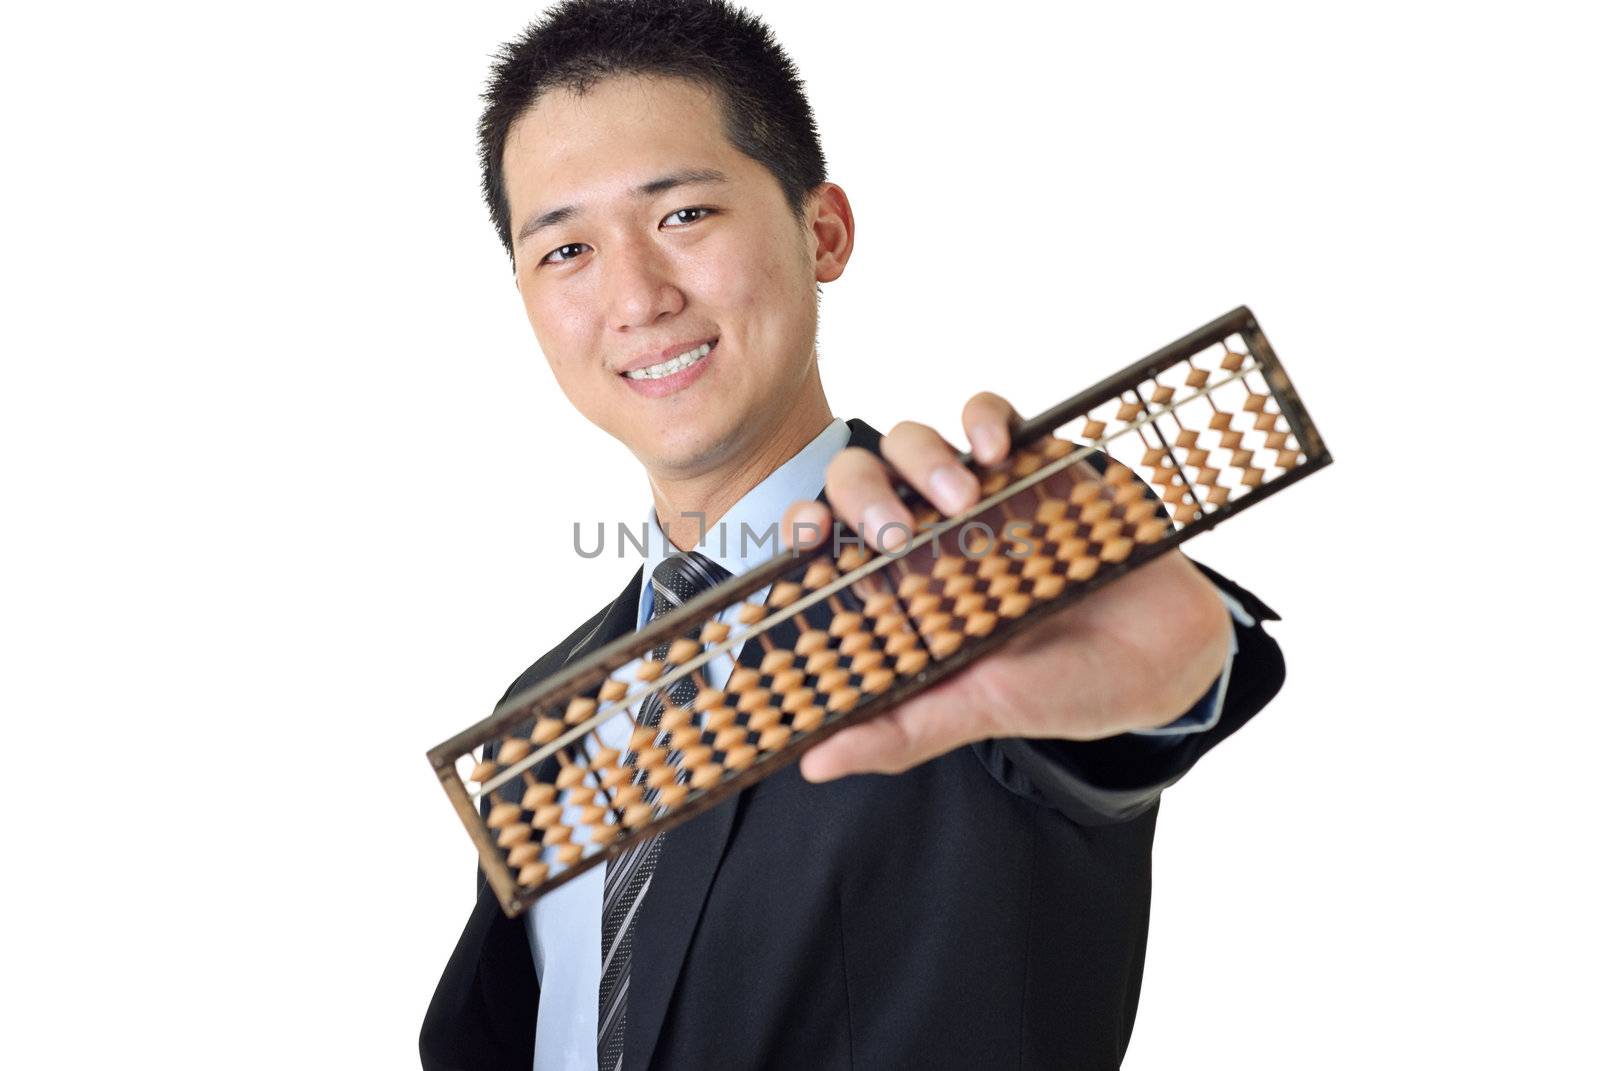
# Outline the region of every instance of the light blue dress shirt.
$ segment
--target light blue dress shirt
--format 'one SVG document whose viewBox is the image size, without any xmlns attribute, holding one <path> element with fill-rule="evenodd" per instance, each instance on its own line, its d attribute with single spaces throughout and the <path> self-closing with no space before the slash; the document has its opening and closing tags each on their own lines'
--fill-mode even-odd
<svg viewBox="0 0 1600 1071">
<path fill-rule="evenodd" d="M 597 1068 L 598 987 L 601 973 L 601 909 L 605 870 L 598 866 L 537 901 L 524 917 L 540 988 L 534 1071 L 565 1071 Z M 737 576 L 771 559 L 781 548 L 775 543 L 776 523 L 791 502 L 821 495 L 829 462 L 849 441 L 849 427 L 837 418 L 799 452 L 739 500 L 718 523 L 707 526 L 696 549 Z M 1144 735 L 1174 738 L 1212 728 L 1218 720 L 1237 641 L 1233 641 L 1228 661 L 1210 691 L 1184 717 Z M 675 550 L 661 530 L 652 507 L 645 525 L 645 555 L 636 627 L 649 622 L 654 599 L 650 579 L 657 564 Z M 625 712 L 595 730 L 604 745 L 623 748 L 632 726 Z M 707 664 L 709 684 L 720 688 L 739 652 L 735 647 L 730 658 Z M 1248 627 L 1255 622 L 1228 593 L 1218 591 L 1236 620 Z M 626 668 L 618 676 L 629 679 Z M 753 595 L 763 599 L 765 589 Z M 732 607 L 723 616 L 731 619 Z"/>
</svg>

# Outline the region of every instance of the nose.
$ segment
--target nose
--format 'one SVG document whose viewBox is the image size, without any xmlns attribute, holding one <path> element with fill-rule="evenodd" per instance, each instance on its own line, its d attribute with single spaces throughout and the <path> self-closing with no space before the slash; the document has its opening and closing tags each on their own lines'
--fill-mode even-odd
<svg viewBox="0 0 1600 1071">
<path fill-rule="evenodd" d="M 684 304 L 684 295 L 671 276 L 670 266 L 656 249 L 647 241 L 629 241 L 613 246 L 613 254 L 606 266 L 608 302 L 613 329 L 622 330 L 651 326 L 664 317 L 680 312 Z"/>
</svg>

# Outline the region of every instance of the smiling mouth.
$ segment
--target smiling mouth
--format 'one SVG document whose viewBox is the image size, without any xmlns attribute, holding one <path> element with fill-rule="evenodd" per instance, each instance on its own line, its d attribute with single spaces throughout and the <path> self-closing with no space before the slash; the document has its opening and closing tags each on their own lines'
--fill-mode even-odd
<svg viewBox="0 0 1600 1071">
<path fill-rule="evenodd" d="M 652 366 L 623 373 L 628 379 L 657 379 L 674 374 L 697 363 L 705 358 L 715 346 L 716 342 L 706 343 L 668 360 Z"/>
</svg>

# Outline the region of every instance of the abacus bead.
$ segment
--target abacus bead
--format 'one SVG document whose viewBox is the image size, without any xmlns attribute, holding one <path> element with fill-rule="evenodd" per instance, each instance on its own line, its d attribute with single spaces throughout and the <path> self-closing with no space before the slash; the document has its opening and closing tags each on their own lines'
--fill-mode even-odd
<svg viewBox="0 0 1600 1071">
<path fill-rule="evenodd" d="M 559 803 L 550 803 L 540 807 L 534 812 L 532 824 L 535 828 L 543 829 L 554 825 L 559 819 L 563 812 L 563 806 Z"/>
<path fill-rule="evenodd" d="M 588 762 L 592 769 L 598 769 L 614 764 L 620 756 L 619 749 L 604 747 L 597 751 Z"/>
<path fill-rule="evenodd" d="M 886 640 L 885 649 L 889 655 L 897 657 L 917 647 L 917 640 L 914 634 L 907 632 L 900 632 Z"/>
<path fill-rule="evenodd" d="M 496 843 L 502 848 L 508 848 L 529 840 L 533 831 L 532 827 L 525 823 L 516 823 L 500 829 Z"/>
<path fill-rule="evenodd" d="M 537 722 L 532 737 L 532 742 L 539 745 L 545 744 L 559 736 L 565 729 L 563 722 L 554 718 L 542 718 Z"/>
<path fill-rule="evenodd" d="M 1073 560 L 1068 567 L 1067 572 L 1068 578 L 1077 581 L 1084 581 L 1092 577 L 1097 570 L 1099 562 L 1097 558 L 1084 556 Z"/>
<path fill-rule="evenodd" d="M 919 649 L 905 652 L 898 657 L 895 666 L 895 671 L 902 675 L 911 675 L 921 671 L 927 663 L 928 657 L 927 652 Z"/>
<path fill-rule="evenodd" d="M 877 668 L 870 671 L 863 676 L 861 688 L 865 693 L 878 693 L 889 687 L 895 679 L 895 671 L 885 668 Z"/>
<path fill-rule="evenodd" d="M 773 586 L 769 593 L 768 600 L 769 605 L 778 608 L 785 606 L 794 601 L 801 595 L 803 590 L 800 585 L 792 581 L 781 581 Z"/>
<path fill-rule="evenodd" d="M 715 689 L 704 689 L 697 693 L 693 703 L 694 711 L 703 712 L 720 706 L 726 701 L 727 697 L 723 691 Z"/>
<path fill-rule="evenodd" d="M 767 675 L 774 675 L 792 665 L 794 660 L 794 652 L 784 649 L 775 649 L 766 653 L 760 665 L 760 673 Z"/>
<path fill-rule="evenodd" d="M 772 750 L 781 746 L 788 741 L 792 732 L 786 727 L 779 725 L 770 727 L 761 733 L 756 746 L 763 750 Z"/>
<path fill-rule="evenodd" d="M 809 731 L 820 725 L 824 717 L 824 711 L 820 706 L 811 705 L 796 713 L 792 720 L 795 731 Z"/>
<path fill-rule="evenodd" d="M 720 779 L 723 771 L 721 766 L 715 763 L 706 763 L 695 770 L 691 777 L 690 785 L 694 788 L 699 789 L 707 787 Z"/>
<path fill-rule="evenodd" d="M 591 842 L 599 846 L 605 846 L 618 837 L 621 831 L 619 827 L 613 824 L 605 824 L 592 827 L 589 835 Z"/>
<path fill-rule="evenodd" d="M 947 657 L 961 646 L 962 640 L 961 634 L 953 630 L 946 629 L 935 634 L 929 643 L 929 648 L 934 657 L 942 658 Z"/>
<path fill-rule="evenodd" d="M 668 808 L 675 806 L 683 800 L 690 790 L 688 785 L 674 783 L 661 788 L 657 797 L 658 804 Z"/>
<path fill-rule="evenodd" d="M 548 864 L 535 862 L 520 869 L 517 879 L 520 885 L 529 886 L 536 886 L 543 883 L 548 873 Z"/>
<path fill-rule="evenodd" d="M 638 727 L 630 734 L 629 745 L 631 750 L 638 751 L 649 748 L 654 744 L 657 736 L 657 730 L 649 727 Z"/>
<path fill-rule="evenodd" d="M 1101 557 L 1104 561 L 1115 563 L 1125 560 L 1131 552 L 1133 545 L 1133 541 L 1123 536 L 1106 542 L 1102 548 Z"/>
<path fill-rule="evenodd" d="M 636 679 L 646 682 L 652 682 L 660 676 L 665 668 L 664 663 L 653 660 L 645 660 L 639 664 L 636 670 Z"/>
<path fill-rule="evenodd" d="M 739 699 L 737 711 L 741 713 L 748 713 L 766 706 L 772 696 L 769 689 L 757 688 L 742 694 Z"/>
<path fill-rule="evenodd" d="M 497 756 L 499 762 L 508 765 L 515 764 L 531 752 L 532 747 L 528 740 L 518 737 L 513 737 L 503 742 Z"/>
<path fill-rule="evenodd" d="M 759 684 L 760 673 L 756 670 L 746 666 L 740 666 L 731 673 L 726 684 L 726 690 L 731 693 L 736 693 L 755 686 Z"/>
<path fill-rule="evenodd" d="M 609 677 L 602 685 L 598 692 L 599 700 L 607 702 L 613 702 L 625 695 L 628 689 L 625 683 Z"/>
<path fill-rule="evenodd" d="M 908 599 L 926 590 L 930 582 L 930 578 L 926 575 L 918 573 L 905 576 L 898 585 L 897 592 L 902 599 Z"/>
<path fill-rule="evenodd" d="M 765 616 L 766 610 L 762 605 L 755 603 L 746 603 L 741 605 L 737 613 L 737 618 L 740 623 L 748 625 L 758 622 Z"/>
<path fill-rule="evenodd" d="M 507 863 L 512 867 L 519 868 L 537 859 L 542 849 L 542 845 L 534 842 L 524 842 L 511 848 L 507 855 Z"/>
<path fill-rule="evenodd" d="M 579 783 L 587 773 L 586 767 L 573 763 L 563 767 L 558 774 L 555 783 L 558 789 L 568 789 Z"/>
<path fill-rule="evenodd" d="M 893 594 L 886 591 L 877 591 L 867 597 L 864 603 L 862 612 L 868 616 L 875 618 L 893 609 L 897 602 Z"/>
<path fill-rule="evenodd" d="M 809 591 L 823 586 L 833 579 L 837 574 L 832 564 L 825 561 L 817 561 L 808 568 L 802 581 L 803 586 Z"/>
<path fill-rule="evenodd" d="M 1022 577 L 1009 574 L 996 579 L 990 584 L 988 593 L 991 598 L 1002 598 L 1020 589 Z"/>
<path fill-rule="evenodd" d="M 635 829 L 649 821 L 652 816 L 653 809 L 651 805 L 642 802 L 629 807 L 624 811 L 623 824 L 631 829 Z"/>
<path fill-rule="evenodd" d="M 795 650 L 799 655 L 808 656 L 827 647 L 829 640 L 827 633 L 817 629 L 810 629 L 800 635 L 795 645 Z"/>
<path fill-rule="evenodd" d="M 873 649 L 864 651 L 852 658 L 851 665 L 852 671 L 859 675 L 875 668 L 883 662 L 885 656 L 884 652 Z"/>
<path fill-rule="evenodd" d="M 566 713 L 566 723 L 575 724 L 586 720 L 594 714 L 597 705 L 595 699 L 580 696 L 574 698 L 569 702 Z"/>
<path fill-rule="evenodd" d="M 546 804 L 555 797 L 555 786 L 550 784 L 541 782 L 530 785 L 524 794 L 521 801 L 521 809 L 529 811 L 533 811 Z"/>
<path fill-rule="evenodd" d="M 805 667 L 806 672 L 813 675 L 819 675 L 838 663 L 838 653 L 831 650 L 824 650 L 816 653 L 808 658 Z"/>
<path fill-rule="evenodd" d="M 836 615 L 830 623 L 829 634 L 835 638 L 858 630 L 862 624 L 862 614 L 854 612 L 844 612 Z"/>
<path fill-rule="evenodd" d="M 855 688 L 845 687 L 833 692 L 829 697 L 827 705 L 828 710 L 834 712 L 845 711 L 853 708 L 859 698 L 859 693 Z"/>
<path fill-rule="evenodd" d="M 1052 599 L 1064 589 L 1065 579 L 1054 574 L 1038 578 L 1033 585 L 1032 594 L 1039 599 Z"/>
<path fill-rule="evenodd" d="M 787 693 L 784 697 L 781 708 L 784 713 L 793 713 L 811 704 L 815 697 L 814 689 L 806 688 Z"/>
<path fill-rule="evenodd" d="M 511 824 L 519 818 L 523 809 L 516 804 L 507 802 L 502 802 L 494 805 L 491 809 L 486 821 L 489 828 L 498 829 Z"/>
<path fill-rule="evenodd" d="M 643 797 L 644 787 L 640 785 L 628 784 L 616 790 L 612 795 L 610 804 L 614 808 L 625 808 L 639 801 Z"/>
<path fill-rule="evenodd" d="M 981 610 L 987 601 L 987 596 L 973 592 L 964 595 L 956 600 L 952 611 L 956 616 L 965 617 Z"/>
<path fill-rule="evenodd" d="M 729 768 L 737 770 L 747 768 L 757 755 L 757 749 L 753 746 L 746 743 L 735 746 L 728 750 L 725 756 L 725 763 Z"/>
<path fill-rule="evenodd" d="M 817 677 L 817 690 L 821 691 L 826 694 L 844 685 L 848 681 L 849 673 L 841 668 L 830 668 Z"/>
<path fill-rule="evenodd" d="M 1000 616 L 1011 618 L 1018 617 L 1027 611 L 1032 603 L 1032 599 L 1026 594 L 1016 593 L 1001 599 L 998 609 Z"/>
<path fill-rule="evenodd" d="M 646 777 L 646 783 L 648 787 L 659 789 L 676 781 L 676 769 L 670 765 L 663 763 L 650 769 Z"/>
<path fill-rule="evenodd" d="M 771 686 L 772 690 L 780 694 L 786 693 L 798 687 L 802 684 L 805 675 L 803 669 L 797 668 L 791 668 L 774 675 Z"/>
<path fill-rule="evenodd" d="M 564 843 L 557 848 L 556 855 L 558 861 L 565 865 L 575 862 L 582 856 L 583 850 L 581 845 L 574 843 Z"/>
<path fill-rule="evenodd" d="M 710 620 L 705 623 L 700 632 L 700 639 L 702 644 L 708 645 L 722 642 L 730 632 L 730 625 L 717 620 Z"/>
<path fill-rule="evenodd" d="M 557 845 L 567 843 L 570 839 L 572 830 L 568 827 L 563 825 L 556 825 L 544 831 L 543 842 L 546 846 Z"/>
<path fill-rule="evenodd" d="M 870 649 L 873 643 L 873 635 L 864 631 L 859 631 L 846 636 L 839 645 L 840 654 L 853 657 L 866 649 Z"/>
<path fill-rule="evenodd" d="M 680 665 L 699 654 L 701 649 L 694 641 L 686 638 L 681 638 L 676 640 L 669 646 L 666 660 L 675 665 Z"/>
<path fill-rule="evenodd" d="M 965 633 L 970 636 L 983 636 L 992 631 L 997 622 L 996 614 L 989 612 L 983 612 L 972 616 L 966 622 L 964 626 Z"/>
</svg>

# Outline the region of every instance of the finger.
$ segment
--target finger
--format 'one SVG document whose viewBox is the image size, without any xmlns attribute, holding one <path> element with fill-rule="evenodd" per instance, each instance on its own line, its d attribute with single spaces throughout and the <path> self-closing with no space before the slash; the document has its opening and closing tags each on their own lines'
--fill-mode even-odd
<svg viewBox="0 0 1600 1071">
<path fill-rule="evenodd" d="M 850 447 L 835 456 L 827 471 L 826 489 L 827 497 L 837 515 L 880 550 L 892 552 L 907 542 L 912 531 L 913 519 L 905 506 L 894 493 L 887 468 L 879 458 L 863 448 Z"/>
<path fill-rule="evenodd" d="M 856 773 L 898 773 L 988 735 L 985 721 L 974 716 L 970 703 L 956 702 L 950 696 L 930 691 L 885 713 L 845 729 L 808 751 L 801 759 L 801 775 L 811 782 L 821 782 Z"/>
<path fill-rule="evenodd" d="M 981 392 L 972 397 L 963 409 L 962 422 L 975 458 L 983 464 L 994 464 L 1004 459 L 1010 450 L 1012 429 L 1021 422 L 1020 416 L 1007 400 L 990 392 Z"/>
<path fill-rule="evenodd" d="M 880 448 L 885 459 L 914 488 L 948 516 L 959 513 L 977 501 L 979 493 L 979 480 L 959 461 L 957 452 L 932 428 L 920 423 L 902 422 L 881 439 Z"/>
<path fill-rule="evenodd" d="M 799 551 L 807 550 L 825 540 L 832 516 L 831 511 L 826 504 L 815 500 L 800 500 L 791 504 L 785 512 L 780 522 L 779 535 L 781 546 Z"/>
</svg>

